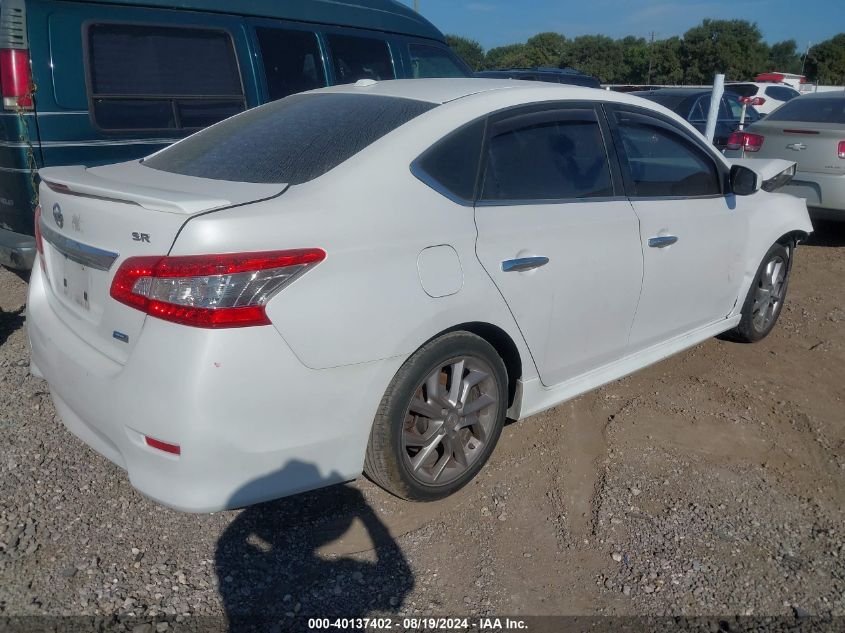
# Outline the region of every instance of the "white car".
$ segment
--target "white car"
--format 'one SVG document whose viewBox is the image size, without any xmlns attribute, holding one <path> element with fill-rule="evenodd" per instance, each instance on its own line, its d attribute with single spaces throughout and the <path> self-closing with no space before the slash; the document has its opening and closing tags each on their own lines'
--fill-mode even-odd
<svg viewBox="0 0 845 633">
<path fill-rule="evenodd" d="M 763 190 L 784 179 L 793 165 L 778 160 L 732 165 L 686 122 L 662 107 L 636 97 L 593 89 L 516 81 L 459 79 L 364 82 L 289 97 L 226 120 L 141 161 L 94 168 L 66 167 L 41 170 L 39 256 L 31 278 L 28 319 L 33 374 L 47 379 L 57 410 L 71 432 L 125 470 L 136 489 L 163 504 L 191 512 L 234 508 L 358 477 L 363 472 L 386 489 L 409 500 L 434 500 L 470 482 L 491 455 L 506 418 L 525 418 L 726 331 L 742 342 L 759 340 L 771 330 L 783 306 L 794 249 L 812 230 L 804 200 Z"/>
<path fill-rule="evenodd" d="M 792 99 L 802 94 L 789 85 L 781 83 L 747 82 L 725 83 L 725 90 L 743 97 L 758 98 L 762 100 L 759 105 L 755 104 L 755 108 L 761 115 L 765 116 Z"/>
</svg>

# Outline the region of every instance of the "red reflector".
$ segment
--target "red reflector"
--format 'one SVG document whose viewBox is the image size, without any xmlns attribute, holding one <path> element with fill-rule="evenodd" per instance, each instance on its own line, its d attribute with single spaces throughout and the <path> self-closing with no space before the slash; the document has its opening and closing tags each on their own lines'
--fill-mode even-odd
<svg viewBox="0 0 845 633">
<path fill-rule="evenodd" d="M 838 142 L 838 158 L 843 159 L 845 159 L 845 140 Z"/>
<path fill-rule="evenodd" d="M 13 110 L 18 108 L 25 109 L 32 109 L 33 105 L 32 94 L 32 82 L 29 55 L 28 50 L 16 49 L 0 49 L 0 90 L 2 90 L 4 109 Z"/>
<path fill-rule="evenodd" d="M 762 146 L 764 141 L 764 137 L 760 135 L 746 132 L 737 131 L 731 134 L 727 142 L 726 148 L 730 150 L 737 150 L 742 149 L 748 152 L 754 152 L 759 151 Z"/>
<path fill-rule="evenodd" d="M 175 455 L 181 455 L 181 446 L 164 442 L 163 442 L 147 436 L 143 436 L 147 445 L 158 450 Z"/>
</svg>

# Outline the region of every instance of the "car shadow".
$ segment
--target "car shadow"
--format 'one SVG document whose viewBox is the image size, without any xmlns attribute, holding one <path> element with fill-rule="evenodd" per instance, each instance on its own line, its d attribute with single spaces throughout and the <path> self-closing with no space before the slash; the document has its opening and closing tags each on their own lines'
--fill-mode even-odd
<svg viewBox="0 0 845 633">
<path fill-rule="evenodd" d="M 845 246 L 845 222 L 815 217 L 811 214 L 814 232 L 810 237 L 806 244 L 811 246 L 834 247 L 840 247 Z"/>
<path fill-rule="evenodd" d="M 10 312 L 0 309 L 0 345 L 3 345 L 12 334 L 22 327 L 25 321 L 24 312 L 26 308 L 22 307 L 17 310 Z"/>
<path fill-rule="evenodd" d="M 414 585 L 414 575 L 400 548 L 359 490 L 348 485 L 335 486 L 249 507 L 243 510 L 218 539 L 215 560 L 220 592 L 231 633 L 295 630 L 310 617 L 364 618 L 376 614 L 383 616 L 397 613 Z M 248 485 L 232 499 L 242 498 L 245 491 L 260 490 L 282 478 L 313 481 L 317 471 L 316 466 L 293 461 L 283 469 Z M 337 543 L 359 521 L 368 537 L 362 553 L 348 556 L 332 553 L 332 545 Z M 335 475 L 323 479 L 329 483 L 337 481 Z"/>
</svg>

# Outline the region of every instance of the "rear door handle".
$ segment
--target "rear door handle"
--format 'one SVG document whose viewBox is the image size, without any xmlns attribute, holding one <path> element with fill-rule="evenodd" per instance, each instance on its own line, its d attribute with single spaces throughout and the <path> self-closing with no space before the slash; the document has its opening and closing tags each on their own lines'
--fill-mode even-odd
<svg viewBox="0 0 845 633">
<path fill-rule="evenodd" d="M 670 236 L 660 236 L 649 238 L 648 243 L 649 247 L 654 248 L 664 248 L 672 245 L 678 242 L 679 237 L 668 235 Z"/>
<path fill-rule="evenodd" d="M 523 272 L 535 269 L 546 265 L 550 261 L 548 257 L 539 256 L 537 257 L 529 257 L 502 261 L 502 268 L 503 272 Z"/>
</svg>

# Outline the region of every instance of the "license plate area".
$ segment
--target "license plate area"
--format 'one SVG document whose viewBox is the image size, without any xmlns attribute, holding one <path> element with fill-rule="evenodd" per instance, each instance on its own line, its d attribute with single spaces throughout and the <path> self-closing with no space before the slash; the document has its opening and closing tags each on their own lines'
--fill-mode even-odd
<svg viewBox="0 0 845 633">
<path fill-rule="evenodd" d="M 64 256 L 62 278 L 59 282 L 60 292 L 64 297 L 67 302 L 71 303 L 76 307 L 90 313 L 91 305 L 91 269 Z"/>
</svg>

